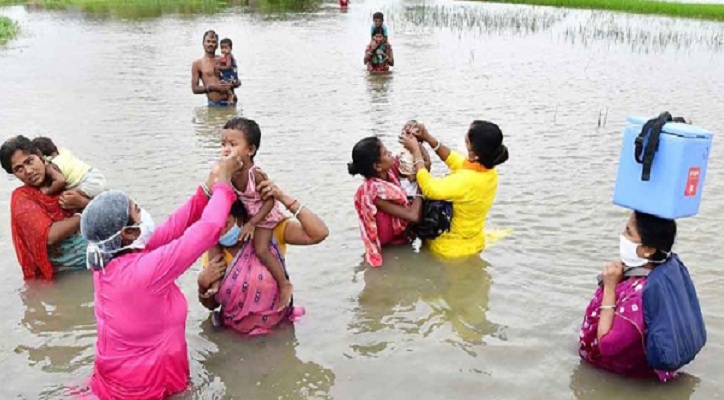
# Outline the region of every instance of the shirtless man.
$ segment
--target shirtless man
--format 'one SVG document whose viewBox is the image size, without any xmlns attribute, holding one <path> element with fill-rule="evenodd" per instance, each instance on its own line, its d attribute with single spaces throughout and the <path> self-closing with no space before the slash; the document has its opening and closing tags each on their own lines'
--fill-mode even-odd
<svg viewBox="0 0 724 400">
<path fill-rule="evenodd" d="M 217 67 L 216 51 L 218 46 L 218 35 L 213 31 L 207 31 L 203 37 L 203 46 L 206 54 L 200 59 L 195 61 L 192 65 L 192 76 L 191 87 L 194 94 L 206 94 L 208 99 L 208 106 L 229 106 L 234 104 L 227 101 L 228 97 L 228 92 L 241 85 L 238 83 L 234 85 L 221 83 L 219 71 Z"/>
</svg>

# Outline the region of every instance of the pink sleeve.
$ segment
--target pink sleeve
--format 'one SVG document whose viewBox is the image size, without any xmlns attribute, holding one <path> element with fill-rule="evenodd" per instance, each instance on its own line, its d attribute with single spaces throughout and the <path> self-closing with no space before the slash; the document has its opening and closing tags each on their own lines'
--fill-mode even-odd
<svg viewBox="0 0 724 400">
<path fill-rule="evenodd" d="M 143 270 L 138 276 L 146 281 L 147 287 L 153 291 L 160 291 L 173 282 L 191 266 L 206 251 L 217 242 L 224 227 L 232 204 L 237 198 L 230 185 L 217 183 L 213 188 L 213 195 L 198 221 L 194 223 L 179 237 L 151 251 L 146 252 L 139 261 Z"/>
<path fill-rule="evenodd" d="M 187 200 L 184 204 L 171 214 L 165 222 L 154 230 L 154 233 L 146 247 L 147 250 L 153 250 L 176 239 L 182 235 L 190 225 L 198 221 L 201 216 L 204 209 L 209 202 L 209 200 L 206 196 L 200 186 L 194 195 Z"/>
<path fill-rule="evenodd" d="M 636 324 L 635 320 L 643 319 L 633 313 L 642 313 L 642 303 L 639 297 L 639 301 L 622 302 L 621 304 L 617 304 L 618 309 L 616 311 L 611 329 L 607 334 L 602 337 L 599 344 L 599 348 L 602 356 L 611 357 L 626 353 L 636 346 L 643 346 L 643 335 L 641 329 Z M 622 314 L 619 309 L 625 309 Z M 636 310 L 632 312 L 632 306 Z"/>
</svg>

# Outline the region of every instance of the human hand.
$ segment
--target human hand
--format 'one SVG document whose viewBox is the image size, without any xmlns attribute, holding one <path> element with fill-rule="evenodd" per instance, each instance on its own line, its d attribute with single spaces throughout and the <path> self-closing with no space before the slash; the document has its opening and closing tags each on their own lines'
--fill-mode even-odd
<svg viewBox="0 0 724 400">
<path fill-rule="evenodd" d="M 270 197 L 279 200 L 286 196 L 285 194 L 273 181 L 269 180 L 268 175 L 264 172 L 260 172 L 263 178 L 257 185 L 257 190 L 261 195 L 263 200 L 269 199 Z"/>
<path fill-rule="evenodd" d="M 420 144 L 414 135 L 408 133 L 404 133 L 399 136 L 399 143 L 401 144 L 417 158 L 420 158 L 421 156 Z"/>
<path fill-rule="evenodd" d="M 615 288 L 616 285 L 621 282 L 623 277 L 624 267 L 622 262 L 618 261 L 607 264 L 603 269 L 602 275 L 603 285 L 605 287 Z"/>
<path fill-rule="evenodd" d="M 203 268 L 197 279 L 197 282 L 200 288 L 205 291 L 209 289 L 214 282 L 221 280 L 224 276 L 227 266 L 223 254 L 219 254 L 211 260 L 206 268 Z"/>
<path fill-rule="evenodd" d="M 216 180 L 221 182 L 230 183 L 233 176 L 240 171 L 241 171 L 244 165 L 243 161 L 237 149 L 233 149 L 231 153 L 227 156 L 222 156 L 217 166 L 218 170 Z M 210 176 L 210 180 L 214 172 L 213 167 Z"/>
<path fill-rule="evenodd" d="M 65 209 L 82 210 L 88 205 L 89 199 L 80 193 L 76 190 L 72 190 L 68 191 L 65 191 L 60 195 L 59 200 L 59 204 L 61 208 Z"/>
<path fill-rule="evenodd" d="M 241 239 L 242 241 L 253 240 L 254 236 L 255 228 L 257 227 L 251 223 L 247 223 L 243 226 L 241 234 Z"/>
</svg>

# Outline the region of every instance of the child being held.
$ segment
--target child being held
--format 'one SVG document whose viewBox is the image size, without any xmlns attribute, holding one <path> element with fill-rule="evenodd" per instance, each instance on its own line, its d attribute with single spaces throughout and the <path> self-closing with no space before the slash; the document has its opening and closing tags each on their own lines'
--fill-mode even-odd
<svg viewBox="0 0 724 400">
<path fill-rule="evenodd" d="M 221 83 L 226 84 L 234 85 L 239 81 L 237 64 L 232 52 L 233 42 L 228 38 L 221 39 L 220 46 L 222 56 L 219 60 L 219 67 Z M 237 103 L 237 98 L 232 88 L 228 95 L 227 101 L 230 103 Z"/>
<path fill-rule="evenodd" d="M 407 149 L 402 149 L 401 153 L 398 155 L 399 165 L 398 169 L 400 177 L 400 182 L 408 197 L 414 197 L 419 195 L 419 188 L 416 177 L 415 161 L 412 154 Z M 408 133 L 412 134 L 419 129 L 424 129 L 424 125 L 420 124 L 414 120 L 409 120 L 404 126 L 402 132 L 403 134 Z M 421 146 L 424 166 L 426 169 L 430 170 L 431 161 L 428 153 L 424 146 Z"/>
<path fill-rule="evenodd" d="M 252 239 L 256 255 L 275 279 L 279 289 L 278 309 L 282 309 L 291 303 L 293 287 L 280 260 L 275 257 L 269 249 L 273 236 L 273 229 L 286 218 L 283 214 L 280 203 L 273 198 L 263 200 L 257 189 L 257 184 L 266 179 L 262 170 L 254 164 L 254 158 L 260 146 L 261 134 L 259 127 L 254 121 L 242 118 L 234 118 L 230 127 L 222 130 L 222 155 L 227 156 L 236 149 L 244 164 L 243 168 L 232 180 L 234 189 L 245 208 L 250 218 L 244 225 L 241 234 L 241 241 Z M 220 281 L 216 281 L 203 296 L 207 297 L 218 292 Z M 221 252 L 218 245 L 209 250 L 209 259 L 212 259 Z"/>
<path fill-rule="evenodd" d="M 100 171 L 77 158 L 67 149 L 64 148 L 58 149 L 52 140 L 46 137 L 38 137 L 32 140 L 46 160 L 46 173 L 52 181 L 51 185 L 46 189 L 41 189 L 45 194 L 53 196 L 57 195 L 66 190 L 75 190 L 87 198 L 92 199 L 108 189 L 105 178 Z"/>
</svg>

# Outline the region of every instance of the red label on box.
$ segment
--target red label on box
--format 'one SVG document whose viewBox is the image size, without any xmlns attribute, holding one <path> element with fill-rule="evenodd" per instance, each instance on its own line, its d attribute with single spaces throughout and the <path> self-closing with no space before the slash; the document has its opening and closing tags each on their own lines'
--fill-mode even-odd
<svg viewBox="0 0 724 400">
<path fill-rule="evenodd" d="M 700 167 L 691 167 L 689 170 L 688 177 L 685 190 L 684 197 L 691 197 L 696 196 L 700 179 L 701 171 Z"/>
</svg>

